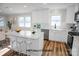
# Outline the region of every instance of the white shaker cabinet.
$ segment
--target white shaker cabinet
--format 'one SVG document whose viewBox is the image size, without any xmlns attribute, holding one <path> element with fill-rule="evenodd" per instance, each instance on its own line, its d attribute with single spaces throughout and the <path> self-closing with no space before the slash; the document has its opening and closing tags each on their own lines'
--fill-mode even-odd
<svg viewBox="0 0 79 59">
<path fill-rule="evenodd" d="M 49 40 L 62 42 L 67 42 L 67 40 L 68 32 L 65 30 L 55 30 L 51 29 L 53 30 L 49 30 Z"/>
<path fill-rule="evenodd" d="M 79 56 L 79 36 L 74 36 L 74 38 L 72 50 L 72 56 Z"/>
</svg>

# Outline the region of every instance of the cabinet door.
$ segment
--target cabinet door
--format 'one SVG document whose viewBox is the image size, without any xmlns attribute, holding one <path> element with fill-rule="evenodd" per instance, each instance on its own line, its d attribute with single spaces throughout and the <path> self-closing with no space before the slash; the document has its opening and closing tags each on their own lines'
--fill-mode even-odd
<svg viewBox="0 0 79 59">
<path fill-rule="evenodd" d="M 67 33 L 69 33 L 65 30 L 50 30 L 49 33 L 49 40 L 58 41 L 63 42 L 67 42 Z"/>
<path fill-rule="evenodd" d="M 40 56 L 42 53 L 42 48 L 40 44 L 40 41 L 37 39 L 33 40 L 32 38 L 31 50 L 32 48 L 31 55 L 38 56 Z"/>
<path fill-rule="evenodd" d="M 36 50 L 37 49 L 38 51 L 39 47 L 39 43 L 38 39 L 32 39 L 31 48 L 32 49 Z"/>
<path fill-rule="evenodd" d="M 79 46 L 78 42 L 79 44 L 79 42 L 77 37 L 74 37 L 73 45 L 72 50 L 72 56 L 78 56 L 78 52 L 79 48 L 78 48 Z"/>
</svg>

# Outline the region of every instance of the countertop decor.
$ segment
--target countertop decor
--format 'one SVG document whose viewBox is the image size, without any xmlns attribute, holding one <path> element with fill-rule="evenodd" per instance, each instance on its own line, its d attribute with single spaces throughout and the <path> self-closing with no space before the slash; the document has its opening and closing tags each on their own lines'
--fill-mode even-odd
<svg viewBox="0 0 79 59">
<path fill-rule="evenodd" d="M 22 30 L 19 28 L 18 28 L 14 31 L 19 32 Z"/>
</svg>

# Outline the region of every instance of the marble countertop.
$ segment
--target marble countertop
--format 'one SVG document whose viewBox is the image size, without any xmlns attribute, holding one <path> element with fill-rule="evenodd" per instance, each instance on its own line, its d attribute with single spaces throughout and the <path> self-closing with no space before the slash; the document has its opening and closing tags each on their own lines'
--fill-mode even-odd
<svg viewBox="0 0 79 59">
<path fill-rule="evenodd" d="M 36 39 L 40 38 L 40 35 L 43 33 L 41 32 L 37 32 L 34 34 L 32 34 L 32 31 L 19 31 L 21 32 L 11 31 L 13 32 L 8 32 L 7 35 L 11 35 L 19 37 L 27 38 Z"/>
</svg>

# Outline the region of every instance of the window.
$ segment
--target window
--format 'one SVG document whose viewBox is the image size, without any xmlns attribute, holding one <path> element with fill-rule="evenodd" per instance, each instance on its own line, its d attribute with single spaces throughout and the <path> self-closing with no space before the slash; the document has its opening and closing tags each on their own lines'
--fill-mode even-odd
<svg viewBox="0 0 79 59">
<path fill-rule="evenodd" d="M 0 18 L 0 27 L 3 27 L 4 25 L 4 19 L 2 18 Z"/>
<path fill-rule="evenodd" d="M 53 29 L 59 29 L 61 25 L 61 16 L 52 16 L 51 19 L 51 25 Z"/>
<path fill-rule="evenodd" d="M 31 27 L 31 17 L 19 17 L 19 22 L 18 20 L 19 26 L 20 27 Z"/>
</svg>

